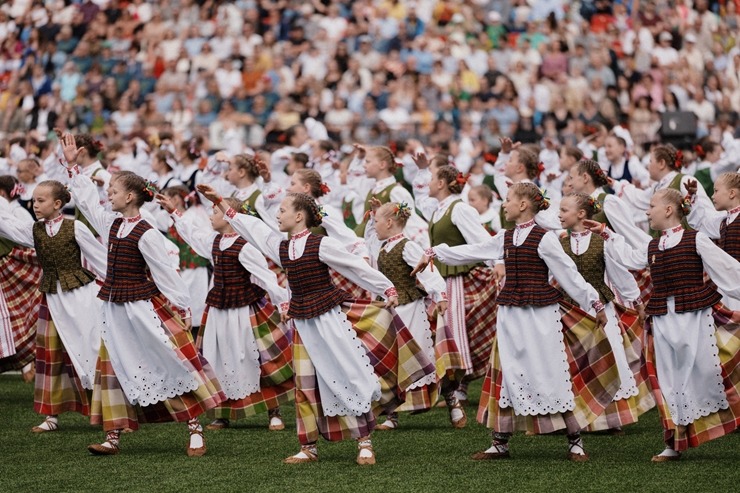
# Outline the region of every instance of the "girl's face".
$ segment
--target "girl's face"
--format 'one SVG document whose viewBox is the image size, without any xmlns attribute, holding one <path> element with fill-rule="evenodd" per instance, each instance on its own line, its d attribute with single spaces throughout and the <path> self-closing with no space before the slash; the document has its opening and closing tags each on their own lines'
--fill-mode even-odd
<svg viewBox="0 0 740 493">
<path fill-rule="evenodd" d="M 153 171 L 158 174 L 162 174 L 166 173 L 167 170 L 165 164 L 160 159 L 155 157 L 152 161 L 152 165 L 151 166 Z"/>
<path fill-rule="evenodd" d="M 506 220 L 515 222 L 520 219 L 523 214 L 527 209 L 529 205 L 526 200 L 510 189 L 507 194 L 507 197 L 502 206 Z"/>
<path fill-rule="evenodd" d="M 302 211 L 297 211 L 294 207 L 292 197 L 286 197 L 281 203 L 278 211 L 277 220 L 280 231 L 290 233 L 300 227 L 301 231 L 305 226 L 305 219 Z"/>
<path fill-rule="evenodd" d="M 625 150 L 618 140 L 612 137 L 608 137 L 605 142 L 605 153 L 608 160 L 612 162 L 615 162 L 623 157 Z"/>
<path fill-rule="evenodd" d="M 667 166 L 664 160 L 657 160 L 653 151 L 650 155 L 650 160 L 648 166 L 648 170 L 651 180 L 658 181 L 664 177 L 667 173 Z"/>
<path fill-rule="evenodd" d="M 659 197 L 654 197 L 651 198 L 649 206 L 646 212 L 650 228 L 656 231 L 660 231 L 665 230 L 673 226 L 671 219 L 673 215 L 671 209 L 666 202 Z"/>
<path fill-rule="evenodd" d="M 559 219 L 563 228 L 566 229 L 573 229 L 575 226 L 580 225 L 585 216 L 585 211 L 578 208 L 576 199 L 572 197 L 565 197 L 561 202 L 559 212 Z"/>
<path fill-rule="evenodd" d="M 376 219 L 375 228 L 379 240 L 383 241 L 400 232 L 403 228 L 398 227 L 393 220 L 392 217 L 379 210 L 376 214 Z"/>
<path fill-rule="evenodd" d="M 228 167 L 223 177 L 232 185 L 237 186 L 244 177 L 246 173 L 243 169 L 239 168 L 234 162 L 230 162 Z"/>
<path fill-rule="evenodd" d="M 475 191 L 470 191 L 468 194 L 468 201 L 469 205 L 473 207 L 479 214 L 483 214 L 485 212 L 489 209 L 489 205 L 487 201 L 481 195 L 481 194 Z"/>
<path fill-rule="evenodd" d="M 307 184 L 301 181 L 301 179 L 294 174 L 291 177 L 290 181 L 290 185 L 287 191 L 293 193 L 301 193 L 310 194 L 310 186 Z"/>
<path fill-rule="evenodd" d="M 577 165 L 570 168 L 569 175 L 569 184 L 575 192 L 579 192 L 588 193 L 585 189 L 588 182 L 588 173 L 579 173 Z"/>
<path fill-rule="evenodd" d="M 436 199 L 439 195 L 440 191 L 446 188 L 446 184 L 444 184 L 443 180 L 438 177 L 438 168 L 431 168 L 432 177 L 429 184 L 429 196 Z"/>
<path fill-rule="evenodd" d="M 383 164 L 378 157 L 375 152 L 369 151 L 366 156 L 364 167 L 366 174 L 369 178 L 377 178 L 381 172 L 384 168 Z"/>
<path fill-rule="evenodd" d="M 561 149 L 559 156 L 559 163 L 561 171 L 567 171 L 572 168 L 576 161 L 572 156 L 566 153 L 564 149 Z"/>
<path fill-rule="evenodd" d="M 504 168 L 504 173 L 507 178 L 514 178 L 519 174 L 520 170 L 520 164 L 518 158 L 519 156 L 518 151 L 514 150 L 510 153 L 509 159 Z"/>
<path fill-rule="evenodd" d="M 125 210 L 128 205 L 134 201 L 134 194 L 124 189 L 119 180 L 114 178 L 111 181 L 107 192 L 112 211 L 117 212 L 121 212 Z"/>
<path fill-rule="evenodd" d="M 712 197 L 712 200 L 717 210 L 724 211 L 732 209 L 736 204 L 736 200 L 740 191 L 736 189 L 729 188 L 722 180 L 716 180 L 714 187 L 714 193 Z"/>
<path fill-rule="evenodd" d="M 220 207 L 214 207 L 210 220 L 212 226 L 215 231 L 220 232 L 224 231 L 230 224 L 225 220 L 223 211 L 221 211 Z"/>
<path fill-rule="evenodd" d="M 39 219 L 47 220 L 52 219 L 59 215 L 62 205 L 62 200 L 54 199 L 51 187 L 45 186 L 37 186 L 33 193 L 33 209 L 36 216 Z"/>
</svg>

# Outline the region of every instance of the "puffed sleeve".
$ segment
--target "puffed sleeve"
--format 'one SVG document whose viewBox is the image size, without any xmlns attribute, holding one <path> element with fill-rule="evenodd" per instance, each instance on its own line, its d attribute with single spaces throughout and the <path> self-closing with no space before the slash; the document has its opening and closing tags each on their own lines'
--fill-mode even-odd
<svg viewBox="0 0 740 493">
<path fill-rule="evenodd" d="M 70 190 L 72 197 L 80 211 L 98 233 L 106 244 L 107 242 L 110 228 L 115 219 L 120 216 L 115 213 L 107 210 L 100 205 L 100 198 L 98 187 L 92 182 L 90 178 L 80 174 L 73 174 Z"/>
<path fill-rule="evenodd" d="M 704 268 L 712 281 L 721 289 L 724 294 L 736 299 L 740 298 L 740 284 L 737 279 L 740 279 L 740 263 L 730 255 L 719 247 L 705 234 L 698 232 L 696 236 L 696 247 L 697 253 L 701 256 Z"/>
<path fill-rule="evenodd" d="M 355 284 L 368 291 L 376 295 L 380 295 L 389 296 L 394 287 L 390 280 L 377 270 L 372 268 L 365 260 L 355 255 L 349 254 L 339 242 L 329 237 L 324 237 L 321 242 L 319 252 L 319 257 L 321 261 Z"/>
<path fill-rule="evenodd" d="M 610 224 L 614 231 L 624 237 L 633 248 L 643 248 L 652 238 L 636 225 L 633 218 L 631 217 L 632 209 L 625 201 L 614 195 L 607 195 L 604 200 L 604 212 L 608 219 Z"/>
<path fill-rule="evenodd" d="M 437 209 L 439 203 L 437 199 L 429 197 L 429 191 L 428 187 L 432 177 L 431 171 L 427 168 L 418 171 L 412 185 L 413 192 L 416 206 L 426 220 L 431 221 L 434 213 Z"/>
<path fill-rule="evenodd" d="M 494 236 L 487 235 L 486 239 L 480 243 L 455 246 L 451 247 L 445 244 L 439 245 L 432 248 L 434 252 L 435 257 L 441 262 L 448 265 L 464 265 L 479 262 L 485 262 L 493 260 L 499 260 L 503 258 L 503 248 L 504 232 L 503 230 Z"/>
<path fill-rule="evenodd" d="M 446 282 L 442 277 L 437 270 L 434 270 L 428 265 L 425 269 L 416 274 L 417 279 L 419 280 L 427 293 L 431 295 L 432 299 L 436 302 L 447 300 L 446 293 Z M 419 245 L 411 241 L 407 241 L 404 247 L 403 254 L 404 261 L 411 267 L 416 267 L 424 254 L 423 249 Z"/>
<path fill-rule="evenodd" d="M 328 205 L 324 207 L 324 211 L 327 215 L 322 219 L 322 225 L 326 231 L 328 236 L 337 240 L 343 244 L 348 251 L 357 254 L 368 253 L 362 248 L 363 240 L 357 236 L 353 230 L 346 226 L 343 220 L 342 213 L 336 208 Z M 370 229 L 369 224 L 366 233 Z"/>
<path fill-rule="evenodd" d="M 480 222 L 480 215 L 474 208 L 462 202 L 459 202 L 452 207 L 451 219 L 453 223 L 458 229 L 468 244 L 475 244 L 483 242 L 490 238 L 490 233 L 484 228 Z"/>
<path fill-rule="evenodd" d="M 149 268 L 154 282 L 165 297 L 187 317 L 190 317 L 190 297 L 185 284 L 175 268 L 169 256 L 165 242 L 166 238 L 156 229 L 149 229 L 142 236 L 139 242 L 139 249 Z"/>
<path fill-rule="evenodd" d="M 604 253 L 606 272 L 607 277 L 622 299 L 628 301 L 633 302 L 640 300 L 641 292 L 633 274 L 614 259 L 612 258 L 607 249 L 605 249 Z"/>
<path fill-rule="evenodd" d="M 626 241 L 624 237 L 606 228 L 604 233 L 605 239 L 604 245 L 605 253 L 622 266 L 630 270 L 641 270 L 648 266 L 648 243 L 641 248 L 634 248 Z"/>
<path fill-rule="evenodd" d="M 101 278 L 105 278 L 107 267 L 107 252 L 105 248 L 96 238 L 85 224 L 79 221 L 75 221 L 74 226 L 76 241 L 80 248 L 82 255 L 96 275 Z"/>
<path fill-rule="evenodd" d="M 261 193 L 257 198 L 255 202 L 255 208 L 261 219 L 266 224 L 275 232 L 279 232 L 279 229 L 276 217 L 275 215 L 271 213 L 267 206 L 266 206 L 264 193 Z"/>
<path fill-rule="evenodd" d="M 224 217 L 229 222 L 236 232 L 259 250 L 264 255 L 269 258 L 278 265 L 282 266 L 280 259 L 280 245 L 283 240 L 283 236 L 275 232 L 261 220 L 255 217 L 245 214 L 238 214 L 233 209 L 229 209 Z"/>
<path fill-rule="evenodd" d="M 287 290 L 279 285 L 277 279 L 276 274 L 270 270 L 264 257 L 259 250 L 247 242 L 242 248 L 239 255 L 239 260 L 242 265 L 251 275 L 253 282 L 264 289 L 268 294 L 273 305 L 278 306 L 283 303 L 287 302 L 289 298 Z"/>
<path fill-rule="evenodd" d="M 591 311 L 595 302 L 599 301 L 599 296 L 595 289 L 589 284 L 585 280 L 579 272 L 574 262 L 565 252 L 556 234 L 552 232 L 547 232 L 542 238 L 539 245 L 538 250 L 539 255 L 547 265 L 553 276 L 570 297 L 577 302 L 584 311 Z"/>
<path fill-rule="evenodd" d="M 705 201 L 695 199 L 690 212 L 687 218 L 688 224 L 693 228 L 705 234 L 711 238 L 716 239 L 720 238 L 720 228 L 723 222 L 727 217 L 727 213 L 723 211 L 718 211 L 712 207 L 708 206 Z"/>
<path fill-rule="evenodd" d="M 198 255 L 212 261 L 212 250 L 213 242 L 217 235 L 216 231 L 195 227 L 192 218 L 175 211 L 171 215 L 178 233 L 192 248 Z"/>
<path fill-rule="evenodd" d="M 19 219 L 7 210 L 0 209 L 0 236 L 11 241 L 30 248 L 34 248 L 33 231 L 33 222 L 29 224 Z"/>
</svg>

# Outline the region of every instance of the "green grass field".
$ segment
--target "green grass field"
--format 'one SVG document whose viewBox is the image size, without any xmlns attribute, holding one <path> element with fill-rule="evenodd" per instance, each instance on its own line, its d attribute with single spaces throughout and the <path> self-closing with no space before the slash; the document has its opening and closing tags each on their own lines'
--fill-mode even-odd
<svg viewBox="0 0 740 493">
<path fill-rule="evenodd" d="M 401 415 L 402 429 L 373 435 L 378 465 L 362 468 L 354 464 L 356 449 L 354 442 L 319 443 L 320 463 L 297 466 L 282 465 L 281 459 L 298 451 L 292 408 L 284 410 L 287 428 L 284 432 L 267 432 L 267 416 L 254 417 L 227 430 L 207 433 L 208 454 L 200 459 L 185 456 L 186 428 L 184 424 L 144 425 L 139 432 L 123 435 L 121 455 L 110 457 L 91 457 L 85 447 L 104 438 L 100 429 L 90 427 L 82 416 L 70 414 L 61 416 L 59 432 L 36 435 L 29 430 L 42 419 L 32 411 L 32 386 L 24 384 L 19 376 L 0 375 L 0 492 L 84 492 L 129 491 L 203 492 L 207 491 L 308 492 L 466 492 L 532 491 L 565 492 L 596 491 L 693 492 L 710 491 L 718 493 L 740 490 L 740 434 L 733 434 L 688 452 L 679 463 L 652 464 L 649 457 L 662 449 L 660 426 L 656 410 L 649 413 L 636 425 L 628 428 L 626 436 L 585 435 L 586 446 L 593 459 L 586 464 L 567 462 L 565 436 L 516 436 L 511 443 L 512 459 L 495 462 L 476 462 L 469 459 L 470 454 L 489 445 L 489 432 L 474 420 L 475 408 L 468 407 L 469 425 L 463 430 L 451 429 L 444 408 L 416 416 Z M 472 396 L 477 399 L 479 386 L 474 386 Z"/>
</svg>

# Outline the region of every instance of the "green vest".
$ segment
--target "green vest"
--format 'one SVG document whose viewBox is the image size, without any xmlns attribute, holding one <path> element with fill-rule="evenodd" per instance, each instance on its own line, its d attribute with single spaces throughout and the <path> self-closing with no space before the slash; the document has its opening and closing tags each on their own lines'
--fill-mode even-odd
<svg viewBox="0 0 740 493">
<path fill-rule="evenodd" d="M 315 235 L 324 236 L 328 236 L 328 234 L 326 230 L 323 226 L 318 226 L 316 227 L 310 228 L 310 232 Z"/>
<path fill-rule="evenodd" d="M 711 172 L 710 168 L 706 168 L 697 171 L 694 175 L 698 182 L 702 185 L 706 192 L 710 198 L 714 193 L 714 187 L 713 182 L 711 176 Z"/>
<path fill-rule="evenodd" d="M 598 235 L 592 234 L 590 238 L 589 248 L 585 252 L 578 256 L 571 250 L 570 235 L 559 239 L 567 255 L 573 260 L 579 272 L 583 277 L 598 292 L 601 303 L 605 303 L 613 301 L 615 297 L 612 291 L 606 284 L 604 280 L 605 271 L 604 248 L 604 240 Z M 567 294 L 563 291 L 566 300 L 573 304 L 578 305 Z"/>
<path fill-rule="evenodd" d="M 354 201 L 343 200 L 342 203 L 341 208 L 344 222 L 347 227 L 353 230 L 357 227 L 357 222 L 353 212 L 353 207 Z"/>
<path fill-rule="evenodd" d="M 451 218 L 453 209 L 462 200 L 458 199 L 451 204 L 443 216 L 437 222 L 431 221 L 429 224 L 430 243 L 432 247 L 442 244 L 446 244 L 449 246 L 456 246 L 468 244 L 460 231 L 453 223 Z M 482 264 L 477 263 L 458 266 L 449 266 L 440 262 L 436 258 L 434 262 L 443 278 L 467 274 L 470 270 Z"/>
<path fill-rule="evenodd" d="M 4 238 L 0 238 L 0 258 L 4 258 L 18 245 L 10 240 Z"/>
<path fill-rule="evenodd" d="M 57 283 L 59 283 L 63 292 L 67 292 L 93 282 L 95 278 L 94 274 L 82 266 L 80 248 L 76 240 L 73 220 L 64 219 L 57 234 L 53 237 L 49 236 L 46 231 L 44 222 L 40 221 L 33 224 L 33 232 L 34 244 L 38 259 L 41 264 L 43 272 L 39 287 L 40 292 L 53 294 L 57 293 Z"/>
<path fill-rule="evenodd" d="M 193 269 L 201 267 L 208 267 L 210 264 L 209 260 L 198 255 L 182 237 L 178 233 L 174 225 L 168 229 L 168 230 L 165 236 L 173 242 L 179 248 L 179 262 L 180 270 Z"/>
<path fill-rule="evenodd" d="M 252 212 L 255 217 L 261 219 L 256 209 L 256 204 L 257 198 L 263 193 L 259 190 L 255 190 L 247 199 L 242 202 L 243 205 L 247 205 Z"/>
<path fill-rule="evenodd" d="M 399 183 L 393 183 L 377 194 L 373 194 L 372 189 L 367 195 L 365 202 L 364 212 L 366 213 L 371 210 L 371 198 L 377 198 L 383 205 L 391 201 L 391 192 Z M 362 222 L 356 226 L 355 232 L 360 238 L 364 237 L 368 220 L 365 216 Z"/>
<path fill-rule="evenodd" d="M 604 210 L 604 205 L 605 199 L 608 194 L 606 193 L 602 193 L 598 195 L 597 200 L 601 206 L 601 210 L 593 216 L 592 220 L 599 222 L 604 224 L 611 229 L 613 229 Z"/>
<path fill-rule="evenodd" d="M 678 191 L 683 195 L 684 195 L 686 191 L 681 189 L 681 181 L 684 175 L 682 173 L 678 173 L 671 182 L 668 187 Z M 654 238 L 659 238 L 661 233 L 660 231 L 657 231 L 650 228 L 648 233 Z M 687 221 L 687 217 L 684 217 L 681 222 L 681 224 L 685 230 L 692 230 Z"/>
<path fill-rule="evenodd" d="M 495 181 L 493 175 L 485 175 L 483 180 L 482 182 L 483 184 L 488 186 L 499 198 L 502 198 L 500 193 L 497 188 L 495 184 Z"/>
<path fill-rule="evenodd" d="M 379 271 L 385 275 L 394 285 L 397 291 L 400 305 L 404 305 L 425 297 L 426 293 L 417 287 L 415 277 L 410 276 L 412 269 L 403 258 L 404 245 L 410 240 L 403 238 L 388 252 L 382 247 L 378 259 L 378 265 Z"/>
</svg>

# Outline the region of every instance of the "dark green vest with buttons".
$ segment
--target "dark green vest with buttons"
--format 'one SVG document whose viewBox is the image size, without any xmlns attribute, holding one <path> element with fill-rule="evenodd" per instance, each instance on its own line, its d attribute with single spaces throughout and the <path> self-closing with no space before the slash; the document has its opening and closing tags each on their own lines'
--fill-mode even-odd
<svg viewBox="0 0 740 493">
<path fill-rule="evenodd" d="M 33 227 L 33 233 L 34 243 L 38 259 L 41 264 L 43 272 L 39 287 L 40 292 L 52 294 L 57 294 L 57 283 L 59 283 L 63 292 L 70 291 L 90 283 L 95 280 L 95 275 L 81 265 L 81 251 L 75 237 L 74 224 L 73 220 L 64 219 L 57 234 L 52 238 L 46 231 L 44 222 L 36 222 Z"/>
<path fill-rule="evenodd" d="M 598 235 L 591 234 L 588 250 L 580 255 L 576 255 L 571 249 L 570 235 L 559 239 L 567 255 L 573 260 L 579 272 L 588 283 L 598 292 L 601 303 L 612 302 L 615 298 L 614 294 L 604 281 L 605 271 L 604 248 L 604 240 Z M 577 305 L 564 291 L 563 293 L 566 300 L 571 303 Z"/>
<path fill-rule="evenodd" d="M 452 212 L 454 208 L 462 200 L 455 200 L 448 208 L 444 215 L 437 222 L 431 221 L 429 224 L 430 243 L 432 247 L 444 244 L 451 246 L 456 246 L 468 244 L 462 234 L 452 221 Z M 436 258 L 434 261 L 435 266 L 439 271 L 443 278 L 466 274 L 474 268 L 481 265 L 480 263 L 469 264 L 460 266 L 449 266 L 440 262 Z"/>
<path fill-rule="evenodd" d="M 397 291 L 400 305 L 404 305 L 425 297 L 426 293 L 419 288 L 416 283 L 416 278 L 410 275 L 413 269 L 407 264 L 403 258 L 404 245 L 410 240 L 403 238 L 388 252 L 382 247 L 378 259 L 378 265 L 379 271 L 385 275 L 394 285 Z"/>
<path fill-rule="evenodd" d="M 391 192 L 399 183 L 393 183 L 377 194 L 373 194 L 371 190 L 366 196 L 364 211 L 366 215 L 371 209 L 371 199 L 376 198 L 383 204 L 389 203 L 391 200 Z M 355 227 L 355 232 L 358 237 L 364 237 L 368 219 L 365 215 L 362 222 Z"/>
</svg>

